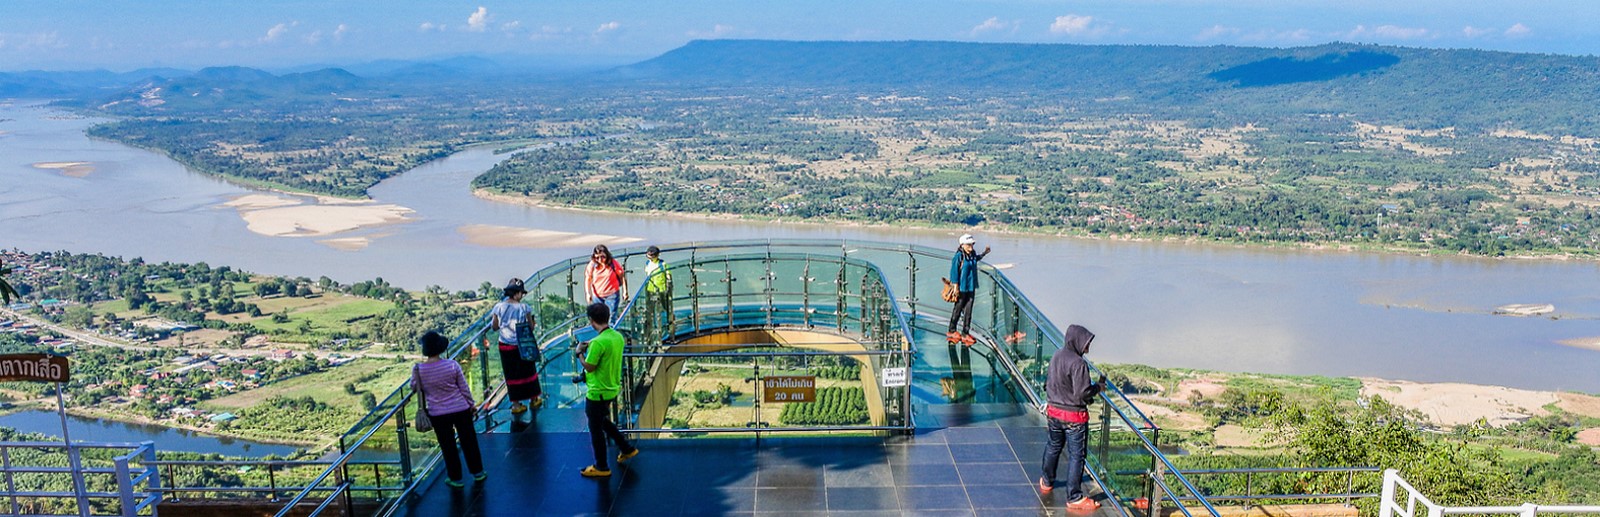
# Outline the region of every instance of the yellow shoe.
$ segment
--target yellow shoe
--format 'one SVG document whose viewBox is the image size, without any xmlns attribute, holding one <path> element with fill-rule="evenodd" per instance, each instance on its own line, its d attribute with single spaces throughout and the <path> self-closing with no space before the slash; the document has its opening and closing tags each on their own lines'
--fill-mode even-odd
<svg viewBox="0 0 1600 517">
<path fill-rule="evenodd" d="M 595 478 L 600 477 L 608 477 L 612 474 L 610 470 L 602 470 L 592 465 L 584 468 L 580 473 L 583 477 Z"/>
<path fill-rule="evenodd" d="M 541 408 L 544 403 L 544 399 L 541 397 L 533 399 L 531 404 L 532 408 L 536 409 Z"/>
<path fill-rule="evenodd" d="M 527 411 L 527 407 L 524 403 L 520 402 L 515 402 L 511 407 L 511 413 L 515 414 L 519 414 L 523 413 Z"/>
<path fill-rule="evenodd" d="M 638 455 L 640 451 L 637 447 L 633 451 L 629 452 L 620 453 L 617 457 L 617 461 L 620 463 L 626 462 L 628 460 Z"/>
</svg>

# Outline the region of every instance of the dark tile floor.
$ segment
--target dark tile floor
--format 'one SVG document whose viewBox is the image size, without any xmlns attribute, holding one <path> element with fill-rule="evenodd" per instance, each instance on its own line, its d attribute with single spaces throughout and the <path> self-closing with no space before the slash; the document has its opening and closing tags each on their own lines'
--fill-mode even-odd
<svg viewBox="0 0 1600 517">
<path fill-rule="evenodd" d="M 398 514 L 411 516 L 636 515 L 1065 515 L 1065 487 L 1057 487 L 1054 495 L 1041 496 L 1032 484 L 1037 479 L 1044 436 L 1038 417 L 1007 407 L 944 406 L 919 417 L 919 431 L 909 436 L 878 437 L 732 438 L 654 439 L 637 442 L 643 453 L 602 480 L 582 478 L 577 472 L 594 461 L 587 433 L 571 432 L 564 411 L 542 411 L 539 418 L 563 423 L 546 430 L 540 423 L 522 432 L 489 433 L 481 437 L 489 479 L 479 484 L 469 480 L 465 489 L 449 489 L 438 476 L 425 482 L 421 495 L 404 505 Z M 1100 514 L 1114 515 L 1107 502 Z M 944 425 L 922 427 L 924 422 Z"/>
</svg>

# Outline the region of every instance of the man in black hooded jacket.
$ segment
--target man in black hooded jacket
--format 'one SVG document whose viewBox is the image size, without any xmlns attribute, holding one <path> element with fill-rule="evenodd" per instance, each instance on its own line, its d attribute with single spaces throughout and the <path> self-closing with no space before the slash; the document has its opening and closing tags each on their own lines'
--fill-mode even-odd
<svg viewBox="0 0 1600 517">
<path fill-rule="evenodd" d="M 1088 405 L 1093 402 L 1102 387 L 1091 381 L 1087 362 L 1083 358 L 1095 336 L 1081 325 L 1071 325 L 1064 333 L 1064 346 L 1054 354 L 1050 360 L 1046 385 L 1048 398 L 1047 414 L 1048 426 L 1048 445 L 1043 457 L 1043 476 L 1039 482 L 1039 491 L 1047 494 L 1053 491 L 1059 456 L 1065 446 L 1067 453 L 1067 471 L 1066 476 L 1068 509 L 1085 510 L 1096 508 L 1100 505 L 1084 494 L 1081 487 L 1087 448 Z"/>
</svg>

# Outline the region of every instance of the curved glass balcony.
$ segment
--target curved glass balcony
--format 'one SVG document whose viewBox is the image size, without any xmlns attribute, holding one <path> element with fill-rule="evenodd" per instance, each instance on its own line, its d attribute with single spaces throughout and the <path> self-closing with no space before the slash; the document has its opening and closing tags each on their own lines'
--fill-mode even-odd
<svg viewBox="0 0 1600 517">
<path fill-rule="evenodd" d="M 942 427 L 955 419 L 1024 418 L 1041 425 L 1048 360 L 1062 345 L 1062 333 L 1000 270 L 982 264 L 972 323 L 976 346 L 948 345 L 944 335 L 951 307 L 939 297 L 954 251 L 903 244 L 848 241 L 759 240 L 686 243 L 659 247 L 671 277 L 665 294 L 646 289 L 644 247 L 612 250 L 627 271 L 629 294 L 613 325 L 628 338 L 624 364 L 624 388 L 616 419 L 626 432 L 649 438 L 771 433 L 814 434 L 908 432 L 921 427 Z M 438 453 L 431 434 L 407 432 L 415 401 L 409 386 L 401 385 L 340 440 L 343 453 L 323 475 L 307 484 L 284 511 L 309 501 L 346 508 L 387 509 L 435 464 Z M 1160 451 L 1159 430 L 1116 386 L 1107 386 L 1091 420 L 1089 471 L 1121 515 L 1142 515 L 1165 504 L 1189 515 L 1179 498 L 1212 515 L 1215 510 Z M 588 330 L 583 304 L 585 255 L 553 264 L 527 277 L 525 302 L 533 306 L 546 413 L 581 406 L 584 386 L 572 381 L 582 369 L 572 351 Z M 504 380 L 485 315 L 454 340 L 448 356 L 462 362 L 482 403 L 478 424 L 484 433 L 519 431 L 529 424 L 510 412 L 504 400 Z M 810 378 L 819 401 L 775 400 L 763 382 L 775 378 Z M 905 383 L 884 382 L 904 367 Z"/>
</svg>

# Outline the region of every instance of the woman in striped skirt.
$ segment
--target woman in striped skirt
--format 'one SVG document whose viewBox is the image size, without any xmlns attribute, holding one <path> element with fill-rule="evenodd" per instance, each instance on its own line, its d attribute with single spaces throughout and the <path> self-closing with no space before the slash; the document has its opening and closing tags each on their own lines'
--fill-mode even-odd
<svg viewBox="0 0 1600 517">
<path fill-rule="evenodd" d="M 533 324 L 531 308 L 521 301 L 527 292 L 521 279 L 513 279 L 504 289 L 505 298 L 491 310 L 491 329 L 498 330 L 498 346 L 509 398 L 512 402 L 511 413 L 518 414 L 527 411 L 529 400 L 536 408 L 542 403 L 537 361 L 524 360 L 518 346 L 519 332 L 525 334 L 531 331 Z"/>
</svg>

